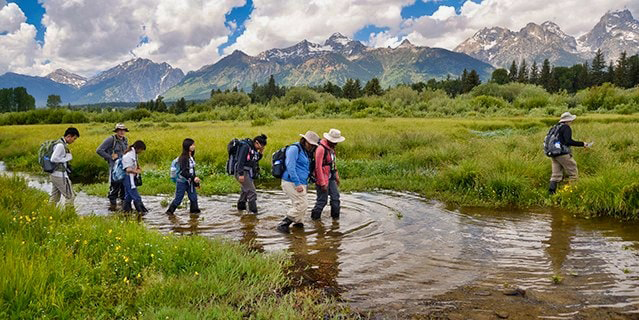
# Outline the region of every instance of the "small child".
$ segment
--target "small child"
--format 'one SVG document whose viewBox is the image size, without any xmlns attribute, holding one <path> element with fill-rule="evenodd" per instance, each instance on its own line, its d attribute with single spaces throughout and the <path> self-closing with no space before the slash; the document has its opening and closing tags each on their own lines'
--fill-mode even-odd
<svg viewBox="0 0 639 320">
<path fill-rule="evenodd" d="M 196 176 L 195 169 L 195 162 L 193 157 L 195 153 L 195 143 L 193 139 L 185 138 L 182 144 L 182 154 L 177 159 L 178 172 L 176 172 L 176 189 L 175 198 L 170 205 L 166 212 L 169 215 L 173 215 L 176 209 L 182 202 L 185 193 L 187 193 L 190 203 L 190 213 L 197 214 L 201 212 L 198 206 L 198 203 L 196 189 L 200 184 L 200 179 Z"/>
</svg>

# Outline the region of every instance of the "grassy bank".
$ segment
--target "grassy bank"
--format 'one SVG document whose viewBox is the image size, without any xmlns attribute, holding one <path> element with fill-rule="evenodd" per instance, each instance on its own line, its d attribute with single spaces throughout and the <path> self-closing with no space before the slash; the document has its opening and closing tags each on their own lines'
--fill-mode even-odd
<svg viewBox="0 0 639 320">
<path fill-rule="evenodd" d="M 239 192 L 238 184 L 223 173 L 227 142 L 234 137 L 252 137 L 262 132 L 269 136 L 268 154 L 261 164 L 266 174 L 270 169 L 270 154 L 282 146 L 297 140 L 297 134 L 310 129 L 322 133 L 333 127 L 341 129 L 347 140 L 337 148 L 344 190 L 369 190 L 378 188 L 411 191 L 454 204 L 486 206 L 561 206 L 583 215 L 612 215 L 625 219 L 637 218 L 639 207 L 639 116 L 588 115 L 578 118 L 573 126 L 575 139 L 595 142 L 595 148 L 588 150 L 577 148 L 573 151 L 580 170 L 579 182 L 550 199 L 546 192 L 550 171 L 550 160 L 541 152 L 543 137 L 557 118 L 422 119 L 343 119 L 279 120 L 264 126 L 252 126 L 250 122 L 147 123 L 132 123 L 130 141 L 141 139 L 147 143 L 148 151 L 139 158 L 145 171 L 145 185 L 140 189 L 145 194 L 172 193 L 174 186 L 168 179 L 168 168 L 171 160 L 179 154 L 182 139 L 188 136 L 196 140 L 199 171 L 204 179 L 202 194 Z M 37 172 L 36 151 L 42 140 L 54 138 L 64 131 L 65 125 L 0 126 L 0 157 L 14 170 Z M 111 126 L 103 124 L 77 125 L 83 135 L 72 147 L 76 180 L 106 181 L 107 166 L 95 153 L 95 149 L 109 133 Z M 107 186 L 103 183 L 84 187 L 90 193 L 105 194 Z M 275 185 L 275 180 L 266 175 L 262 182 L 264 186 Z"/>
<path fill-rule="evenodd" d="M 47 197 L 44 193 L 28 188 L 23 180 L 0 176 L 0 190 L 9 191 L 0 193 L 0 252 L 4 258 L 0 262 L 0 319 L 28 319 L 43 318 L 66 319 L 114 319 L 119 318 L 170 319 L 240 319 L 244 318 L 271 319 L 295 318 L 302 319 L 333 317 L 344 310 L 312 290 L 290 290 L 285 270 L 290 261 L 283 255 L 269 255 L 251 252 L 237 244 L 195 236 L 185 237 L 161 234 L 147 229 L 137 222 L 122 218 L 78 217 L 70 210 L 61 210 L 47 204 Z"/>
</svg>

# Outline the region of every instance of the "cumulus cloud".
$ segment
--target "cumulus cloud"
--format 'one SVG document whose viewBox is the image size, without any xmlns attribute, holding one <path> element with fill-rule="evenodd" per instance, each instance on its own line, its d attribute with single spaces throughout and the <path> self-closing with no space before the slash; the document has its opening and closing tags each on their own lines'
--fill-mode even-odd
<svg viewBox="0 0 639 320">
<path fill-rule="evenodd" d="M 441 6 L 433 15 L 410 19 L 403 22 L 400 28 L 395 34 L 399 37 L 406 38 L 415 44 L 452 49 L 479 30 L 485 27 L 499 26 L 517 31 L 530 22 L 540 24 L 549 20 L 558 24 L 567 34 L 577 37 L 589 31 L 607 11 L 626 8 L 630 9 L 635 16 L 639 14 L 639 1 L 631 0 L 567 0 L 551 2 L 508 0 L 485 0 L 480 3 L 467 1 L 462 5 L 459 15 L 451 7 Z M 372 35 L 373 38 L 389 36 L 384 34 Z"/>
<path fill-rule="evenodd" d="M 0 74 L 10 71 L 22 73 L 32 73 L 38 64 L 39 46 L 35 40 L 36 31 L 35 27 L 29 24 L 25 23 L 26 17 L 19 7 L 14 3 L 7 4 L 4 0 L 0 0 L 0 49 Z"/>
<path fill-rule="evenodd" d="M 43 52 L 46 57 L 55 57 L 53 64 L 75 72 L 90 74 L 135 57 L 149 58 L 157 62 L 167 62 L 188 71 L 218 60 L 217 47 L 226 41 L 230 31 L 224 24 L 226 14 L 233 8 L 244 4 L 244 0 L 185 0 L 181 1 L 163 0 L 115 0 L 91 1 L 42 0 L 46 11 L 43 22 L 46 27 Z"/>
<path fill-rule="evenodd" d="M 368 25 L 374 25 L 380 27 L 387 27 L 396 32 L 402 21 L 401 14 L 402 7 L 412 4 L 415 0 L 356 0 L 348 1 L 338 0 L 308 1 L 286 0 L 279 1 L 261 0 L 254 0 L 254 9 L 249 19 L 245 23 L 246 30 L 237 40 L 235 44 L 226 49 L 225 54 L 237 49 L 253 55 L 268 49 L 290 46 L 304 39 L 314 42 L 321 43 L 333 33 L 338 32 L 351 37 L 359 30 Z"/>
</svg>

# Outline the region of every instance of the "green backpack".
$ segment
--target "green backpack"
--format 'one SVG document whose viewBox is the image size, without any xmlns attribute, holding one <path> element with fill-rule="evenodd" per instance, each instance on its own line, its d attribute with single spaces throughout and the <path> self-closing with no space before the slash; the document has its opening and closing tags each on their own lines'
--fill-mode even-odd
<svg viewBox="0 0 639 320">
<path fill-rule="evenodd" d="M 51 157 L 54 149 L 57 144 L 61 142 L 59 138 L 55 140 L 51 140 L 43 142 L 41 145 L 38 152 L 38 160 L 44 172 L 53 173 L 57 167 L 56 163 L 51 162 Z"/>
</svg>

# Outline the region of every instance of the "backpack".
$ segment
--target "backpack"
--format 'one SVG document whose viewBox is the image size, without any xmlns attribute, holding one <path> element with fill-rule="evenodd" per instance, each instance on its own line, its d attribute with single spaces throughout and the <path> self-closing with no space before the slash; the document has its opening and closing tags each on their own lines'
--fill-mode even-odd
<svg viewBox="0 0 639 320">
<path fill-rule="evenodd" d="M 170 171 L 170 180 L 175 183 L 177 183 L 177 181 L 180 171 L 179 161 L 179 157 L 177 158 L 176 158 L 171 162 Z"/>
<path fill-rule="evenodd" d="M 281 179 L 283 175 L 286 170 L 286 152 L 288 148 L 292 146 L 296 146 L 301 152 L 301 146 L 293 144 L 284 147 L 278 150 L 272 154 L 272 167 L 271 172 L 274 177 Z"/>
<path fill-rule="evenodd" d="M 313 157 L 309 157 L 309 166 L 310 164 L 308 182 L 311 183 L 316 183 L 317 179 L 315 171 L 315 163 L 316 165 L 315 153 L 313 153 Z M 331 167 L 331 171 L 335 171 L 335 165 L 333 161 L 327 164 L 324 158 L 323 166 L 327 166 Z M 328 149 L 323 145 L 319 144 L 317 148 L 324 148 L 325 151 L 324 156 L 326 158 L 329 153 Z"/>
<path fill-rule="evenodd" d="M 61 142 L 59 138 L 55 140 L 51 140 L 43 142 L 41 145 L 38 152 L 38 161 L 42 168 L 44 172 L 48 173 L 52 173 L 55 171 L 57 164 L 52 162 L 51 161 L 51 157 L 54 149 L 57 144 Z"/>
<path fill-rule="evenodd" d="M 248 143 L 247 140 L 242 140 L 235 138 L 229 142 L 227 146 L 228 158 L 226 165 L 226 171 L 228 175 L 235 175 L 238 158 L 239 146 L 243 143 Z"/>
<path fill-rule="evenodd" d="M 111 174 L 111 180 L 115 182 L 118 182 L 123 181 L 126 176 L 126 172 L 123 167 L 121 158 L 119 158 L 115 161 Z"/>
<path fill-rule="evenodd" d="M 544 151 L 545 155 L 549 157 L 553 157 L 561 155 L 570 153 L 568 146 L 562 145 L 559 139 L 559 129 L 565 124 L 561 123 L 552 127 L 548 132 L 545 138 L 544 143 Z"/>
</svg>

